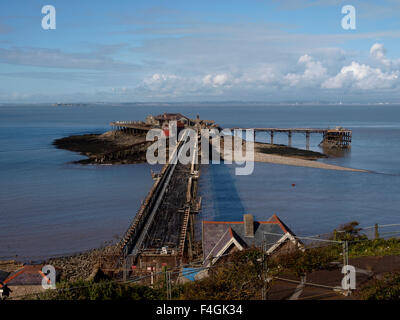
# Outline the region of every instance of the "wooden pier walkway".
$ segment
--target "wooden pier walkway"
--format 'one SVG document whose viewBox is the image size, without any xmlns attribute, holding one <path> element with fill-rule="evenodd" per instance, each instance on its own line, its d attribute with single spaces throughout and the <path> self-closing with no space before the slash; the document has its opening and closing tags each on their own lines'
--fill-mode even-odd
<svg viewBox="0 0 400 320">
<path fill-rule="evenodd" d="M 163 166 L 152 187 L 131 224 L 125 233 L 117 247 L 116 267 L 122 267 L 128 271 L 134 264 L 138 269 L 145 270 L 150 267 L 154 270 L 161 270 L 163 266 L 176 267 L 191 258 L 194 238 L 194 215 L 199 211 L 199 203 L 196 198 L 198 173 L 198 153 L 193 154 L 192 164 L 184 165 L 179 162 L 178 158 L 186 138 L 185 134 L 178 143 L 169 162 Z"/>
<path fill-rule="evenodd" d="M 137 134 L 144 134 L 146 133 L 153 128 L 155 128 L 151 125 L 145 124 L 144 122 L 140 121 L 114 121 L 116 122 L 111 122 L 110 125 L 114 130 L 118 130 L 126 133 Z"/>
<path fill-rule="evenodd" d="M 310 144 L 310 134 L 322 134 L 323 138 L 322 139 L 321 144 L 329 147 L 348 148 L 351 146 L 352 136 L 352 131 L 341 127 L 337 127 L 333 129 L 329 128 L 243 128 L 235 127 L 230 130 L 234 133 L 240 130 L 244 130 L 249 129 L 254 131 L 254 141 L 257 132 L 268 132 L 270 135 L 270 143 L 274 145 L 274 137 L 275 133 L 288 133 L 288 145 L 292 147 L 292 137 L 294 133 L 306 134 L 306 147 L 308 151 Z"/>
</svg>

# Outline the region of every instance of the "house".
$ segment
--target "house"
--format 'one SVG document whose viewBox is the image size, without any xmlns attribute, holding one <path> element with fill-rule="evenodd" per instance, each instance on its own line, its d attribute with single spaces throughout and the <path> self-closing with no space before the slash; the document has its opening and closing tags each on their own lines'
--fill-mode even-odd
<svg viewBox="0 0 400 320">
<path fill-rule="evenodd" d="M 166 113 L 155 116 L 149 116 L 146 118 L 146 122 L 162 127 L 163 127 L 172 121 L 176 121 L 178 126 L 176 127 L 181 128 L 192 125 L 194 124 L 192 120 L 185 116 L 179 113 Z"/>
<path fill-rule="evenodd" d="M 202 236 L 204 263 L 206 267 L 214 264 L 223 256 L 230 253 L 247 248 L 254 247 L 265 248 L 267 254 L 276 254 L 280 252 L 286 252 L 303 247 L 302 243 L 297 239 L 295 235 L 275 214 L 267 221 L 254 221 L 252 214 L 245 214 L 243 221 L 232 222 L 210 221 L 203 221 L 202 226 Z"/>
<path fill-rule="evenodd" d="M 8 276 L 10 273 L 2 270 L 0 270 L 0 285 L 1 287 L 1 283 L 6 280 Z"/>
<path fill-rule="evenodd" d="M 8 272 L 6 276 L 4 273 L 3 279 L 4 278 L 0 284 L 0 290 L 6 285 L 12 291 L 11 297 L 16 296 L 21 296 L 40 293 L 44 291 L 42 284 L 43 283 L 51 284 L 50 278 L 46 277 L 42 270 L 43 265 L 25 265 L 13 272 Z"/>
</svg>

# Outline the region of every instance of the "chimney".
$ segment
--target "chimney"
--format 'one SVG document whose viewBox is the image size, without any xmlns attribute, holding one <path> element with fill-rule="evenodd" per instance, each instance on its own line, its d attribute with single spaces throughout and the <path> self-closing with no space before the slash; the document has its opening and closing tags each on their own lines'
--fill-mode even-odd
<svg viewBox="0 0 400 320">
<path fill-rule="evenodd" d="M 253 215 L 249 214 L 245 214 L 244 217 L 244 225 L 245 237 L 254 237 L 254 220 Z"/>
</svg>

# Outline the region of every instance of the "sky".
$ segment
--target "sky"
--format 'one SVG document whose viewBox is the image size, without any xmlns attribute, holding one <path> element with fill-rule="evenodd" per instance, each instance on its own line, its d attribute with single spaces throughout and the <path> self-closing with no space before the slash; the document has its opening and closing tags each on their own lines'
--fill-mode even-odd
<svg viewBox="0 0 400 320">
<path fill-rule="evenodd" d="M 350 0 L 346 1 L 328 0 L 216 0 L 212 1 L 174 0 L 116 0 L 112 1 L 80 0 L 1 0 L 0 5 L 0 103 L 113 102 L 254 101 L 273 103 L 294 102 L 365 103 L 387 102 L 391 103 L 400 102 L 400 0 Z M 56 29 L 44 30 L 42 24 L 44 5 L 52 5 L 56 11 Z M 342 28 L 343 5 L 352 5 L 355 9 L 356 28 L 352 30 Z"/>
</svg>

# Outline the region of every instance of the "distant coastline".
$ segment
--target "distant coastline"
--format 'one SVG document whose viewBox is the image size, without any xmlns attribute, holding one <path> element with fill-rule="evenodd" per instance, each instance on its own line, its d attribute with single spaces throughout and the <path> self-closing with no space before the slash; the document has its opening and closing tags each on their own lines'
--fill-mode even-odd
<svg viewBox="0 0 400 320">
<path fill-rule="evenodd" d="M 144 106 L 165 107 L 174 106 L 197 107 L 213 105 L 224 107 L 231 107 L 247 105 L 252 106 L 296 106 L 300 107 L 315 106 L 327 107 L 338 106 L 350 106 L 348 107 L 371 106 L 379 107 L 382 106 L 400 106 L 400 101 L 383 101 L 347 102 L 312 101 L 283 101 L 279 102 L 257 101 L 96 101 L 78 102 L 80 101 L 72 102 L 39 102 L 23 101 L 19 102 L 12 101 L 8 102 L 0 102 L 0 107 L 13 106 L 46 106 L 75 107 L 98 106 L 108 105 L 112 108 L 118 106 Z"/>
</svg>

